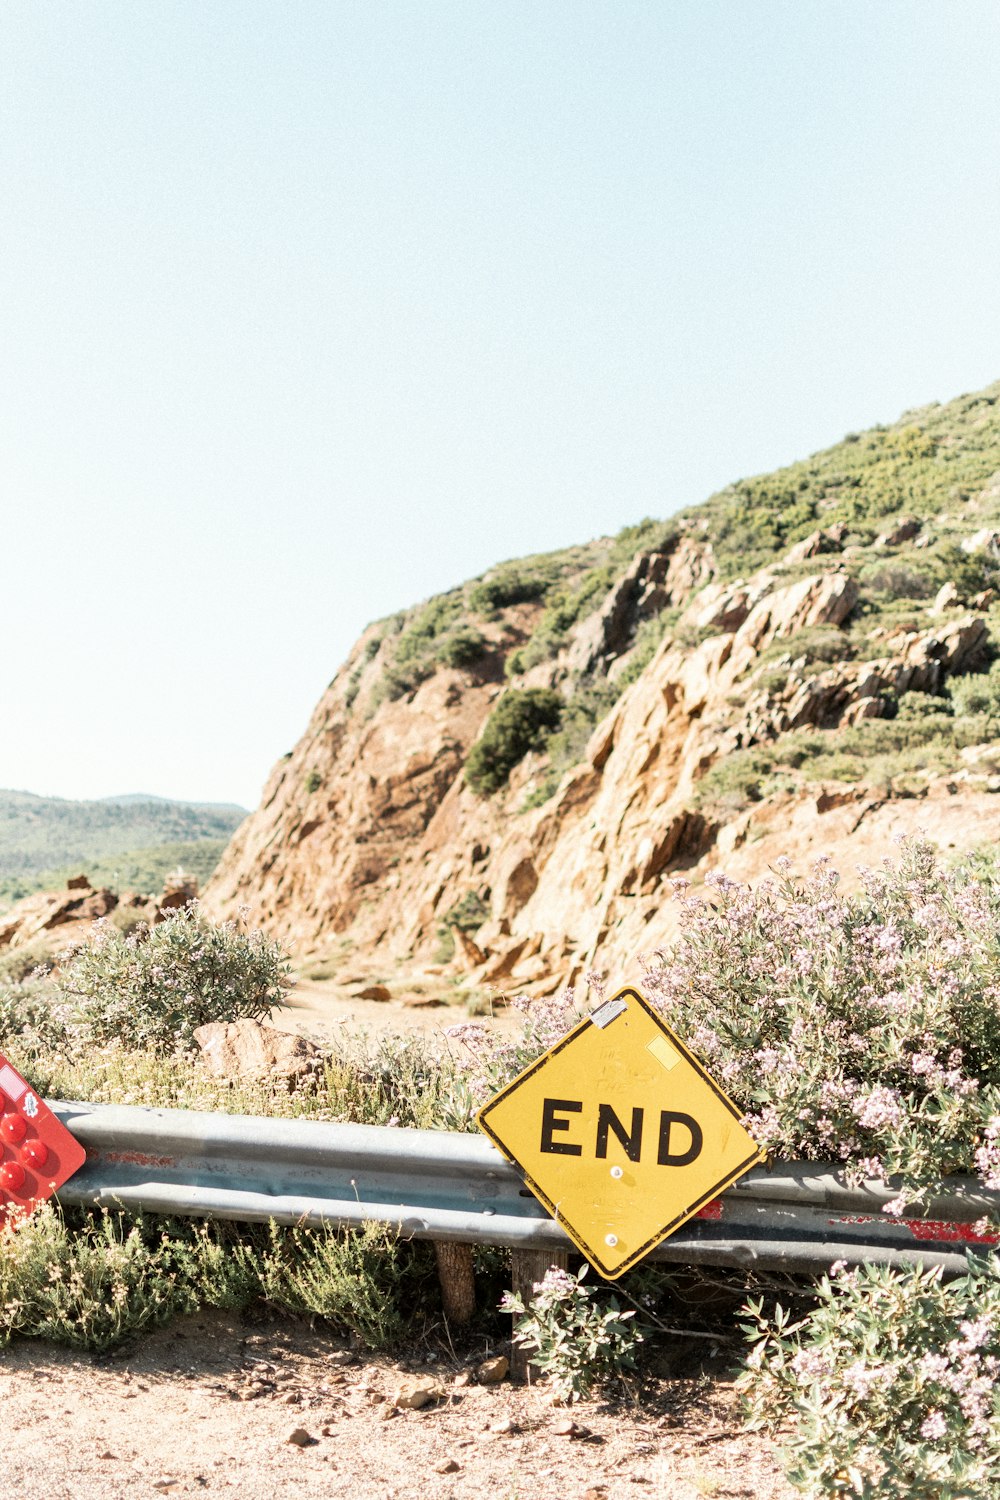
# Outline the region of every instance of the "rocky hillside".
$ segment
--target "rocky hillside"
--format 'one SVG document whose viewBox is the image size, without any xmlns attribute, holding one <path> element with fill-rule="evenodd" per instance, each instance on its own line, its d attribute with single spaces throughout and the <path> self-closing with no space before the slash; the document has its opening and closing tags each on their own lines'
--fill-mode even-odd
<svg viewBox="0 0 1000 1500">
<path fill-rule="evenodd" d="M 993 668 L 1000 623 L 1000 387 L 921 409 L 774 474 L 738 483 L 688 513 L 560 553 L 504 564 L 469 584 L 369 627 L 321 698 L 301 742 L 273 771 L 261 806 L 237 831 L 206 895 L 219 914 L 245 904 L 298 952 L 381 974 L 448 956 L 470 985 L 546 993 L 594 966 L 620 975 L 671 931 L 670 881 L 680 873 L 696 883 L 713 867 L 755 878 L 786 851 L 799 865 L 824 852 L 846 867 L 890 853 L 893 833 L 922 830 L 957 850 L 995 841 L 1000 831 L 1000 667 Z"/>
</svg>

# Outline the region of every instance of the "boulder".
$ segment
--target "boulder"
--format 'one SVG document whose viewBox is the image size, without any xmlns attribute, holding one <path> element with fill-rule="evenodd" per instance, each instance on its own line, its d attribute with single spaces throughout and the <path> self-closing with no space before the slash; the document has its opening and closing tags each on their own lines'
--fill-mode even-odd
<svg viewBox="0 0 1000 1500">
<path fill-rule="evenodd" d="M 354 992 L 354 998 L 376 1002 L 388 1002 L 391 998 L 391 990 L 383 984 L 370 984 L 363 987 Z"/>
<path fill-rule="evenodd" d="M 527 936 L 513 940 L 499 952 L 494 953 L 477 975 L 477 981 L 486 984 L 493 983 L 510 976 L 521 957 L 526 955 L 526 951 L 530 945 L 530 940 Z"/>
<path fill-rule="evenodd" d="M 837 552 L 842 549 L 847 530 L 842 523 L 830 528 L 818 529 L 789 549 L 784 560 L 789 564 L 795 564 L 825 553 Z"/>
<path fill-rule="evenodd" d="M 994 560 L 1000 560 L 1000 533 L 990 528 L 984 528 L 962 540 L 960 544 L 963 551 L 969 554 L 983 552 L 987 554 Z"/>
<path fill-rule="evenodd" d="M 952 580 L 943 584 L 935 597 L 930 610 L 931 614 L 939 614 L 950 608 L 961 607 L 962 601 L 956 585 Z"/>
<path fill-rule="evenodd" d="M 0 947 L 21 947 L 33 941 L 44 933 L 69 924 L 89 924 L 109 914 L 119 902 L 115 893 L 105 888 L 98 890 L 75 883 L 63 891 L 34 893 L 16 903 L 0 921 Z"/>
<path fill-rule="evenodd" d="M 462 971 L 475 968 L 485 962 L 487 955 L 471 937 L 459 927 L 453 925 L 450 929 L 454 939 L 455 947 L 453 967 Z"/>
<path fill-rule="evenodd" d="M 401 1409 L 420 1409 L 442 1398 L 445 1394 L 442 1387 L 435 1377 L 427 1375 L 403 1378 L 392 1397 L 392 1406 Z"/>
<path fill-rule="evenodd" d="M 516 845 L 501 861 L 493 896 L 493 910 L 495 916 L 512 918 L 527 903 L 537 886 L 538 876 L 530 851 L 523 845 Z"/>
<path fill-rule="evenodd" d="M 156 903 L 156 914 L 154 921 L 160 923 L 170 911 L 186 907 L 198 899 L 199 889 L 197 879 L 181 871 L 176 871 L 166 881 L 163 892 Z"/>
<path fill-rule="evenodd" d="M 866 696 L 858 699 L 845 709 L 841 721 L 842 725 L 852 725 L 866 719 L 874 719 L 885 718 L 889 716 L 889 705 L 887 701 L 877 696 Z"/>
<path fill-rule="evenodd" d="M 293 1083 L 314 1070 L 322 1056 L 318 1048 L 304 1038 L 286 1033 L 247 1017 L 231 1022 L 213 1022 L 197 1028 L 193 1034 L 207 1069 L 214 1076 L 227 1078 L 264 1079 L 277 1076 Z"/>
<path fill-rule="evenodd" d="M 883 533 L 876 538 L 875 546 L 881 548 L 898 546 L 915 539 L 920 533 L 922 529 L 922 523 L 915 517 L 904 517 L 895 526 Z"/>
<path fill-rule="evenodd" d="M 479 1383 L 483 1385 L 493 1385 L 501 1383 L 506 1377 L 509 1371 L 509 1362 L 506 1356 L 498 1355 L 482 1362 L 476 1369 L 476 1376 Z"/>
</svg>

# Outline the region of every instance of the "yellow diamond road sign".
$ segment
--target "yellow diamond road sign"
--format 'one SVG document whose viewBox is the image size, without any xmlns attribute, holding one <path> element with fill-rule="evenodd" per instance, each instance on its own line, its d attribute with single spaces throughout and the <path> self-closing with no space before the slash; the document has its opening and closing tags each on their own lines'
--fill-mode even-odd
<svg viewBox="0 0 1000 1500">
<path fill-rule="evenodd" d="M 617 1278 L 765 1156 L 739 1121 L 742 1114 L 636 990 L 627 987 L 595 1010 L 481 1109 L 478 1122 L 506 1157 L 524 1172 L 526 1183 L 602 1276 Z"/>
</svg>

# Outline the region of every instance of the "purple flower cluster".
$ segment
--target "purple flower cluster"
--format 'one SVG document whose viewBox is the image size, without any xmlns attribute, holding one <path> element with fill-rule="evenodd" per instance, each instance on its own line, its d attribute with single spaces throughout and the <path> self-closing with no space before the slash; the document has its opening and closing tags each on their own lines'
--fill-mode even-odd
<svg viewBox="0 0 1000 1500">
<path fill-rule="evenodd" d="M 777 1427 L 795 1420 L 789 1476 L 799 1489 L 816 1496 L 887 1495 L 997 1498 L 1000 1489 L 1000 1262 L 994 1257 L 970 1263 L 969 1274 L 946 1283 L 938 1271 L 895 1271 L 870 1264 L 820 1281 L 815 1309 L 797 1325 L 779 1308 L 766 1317 L 760 1300 L 747 1306 L 752 1322 L 745 1330 L 754 1342 L 740 1383 L 756 1423 Z"/>
<path fill-rule="evenodd" d="M 483 1102 L 565 1035 L 584 1015 L 581 1001 L 572 987 L 557 995 L 540 1001 L 518 996 L 513 1002 L 522 1019 L 520 1035 L 497 1040 L 495 1032 L 483 1025 L 471 1022 L 446 1028 L 446 1036 L 460 1047 L 468 1070 L 467 1080 L 474 1099 Z"/>
<path fill-rule="evenodd" d="M 774 877 L 751 889 L 719 874 L 708 878 L 709 896 L 695 899 L 684 881 L 676 884 L 681 920 L 678 940 L 645 961 L 645 983 L 652 1000 L 745 1110 L 747 1127 L 772 1154 L 843 1161 L 852 1176 L 903 1177 L 905 1193 L 892 1205 L 896 1211 L 950 1172 L 977 1172 L 988 1187 L 1000 1186 L 1000 891 L 990 876 L 966 867 L 944 868 L 931 844 L 903 840 L 898 862 L 860 871 L 860 891 L 846 895 L 828 861 L 820 860 L 806 879 L 794 879 L 787 861 L 779 861 Z"/>
</svg>

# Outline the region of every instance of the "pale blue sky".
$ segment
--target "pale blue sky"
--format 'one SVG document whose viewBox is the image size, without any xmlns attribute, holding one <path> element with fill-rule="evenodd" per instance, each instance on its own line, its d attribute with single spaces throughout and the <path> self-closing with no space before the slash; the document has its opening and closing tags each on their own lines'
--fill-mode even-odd
<svg viewBox="0 0 1000 1500">
<path fill-rule="evenodd" d="M 1000 13 L 993 0 L 879 0 L 879 4 L 685 0 L 632 3 L 445 0 L 169 0 L 71 4 L 5 0 L 0 10 L 0 613 L 4 635 L 0 785 L 77 797 L 136 791 L 254 804 L 270 765 L 297 740 L 322 689 L 367 621 L 461 581 L 504 557 L 570 544 L 700 499 L 730 479 L 789 461 L 909 406 L 971 390 L 1000 376 Z"/>
</svg>

